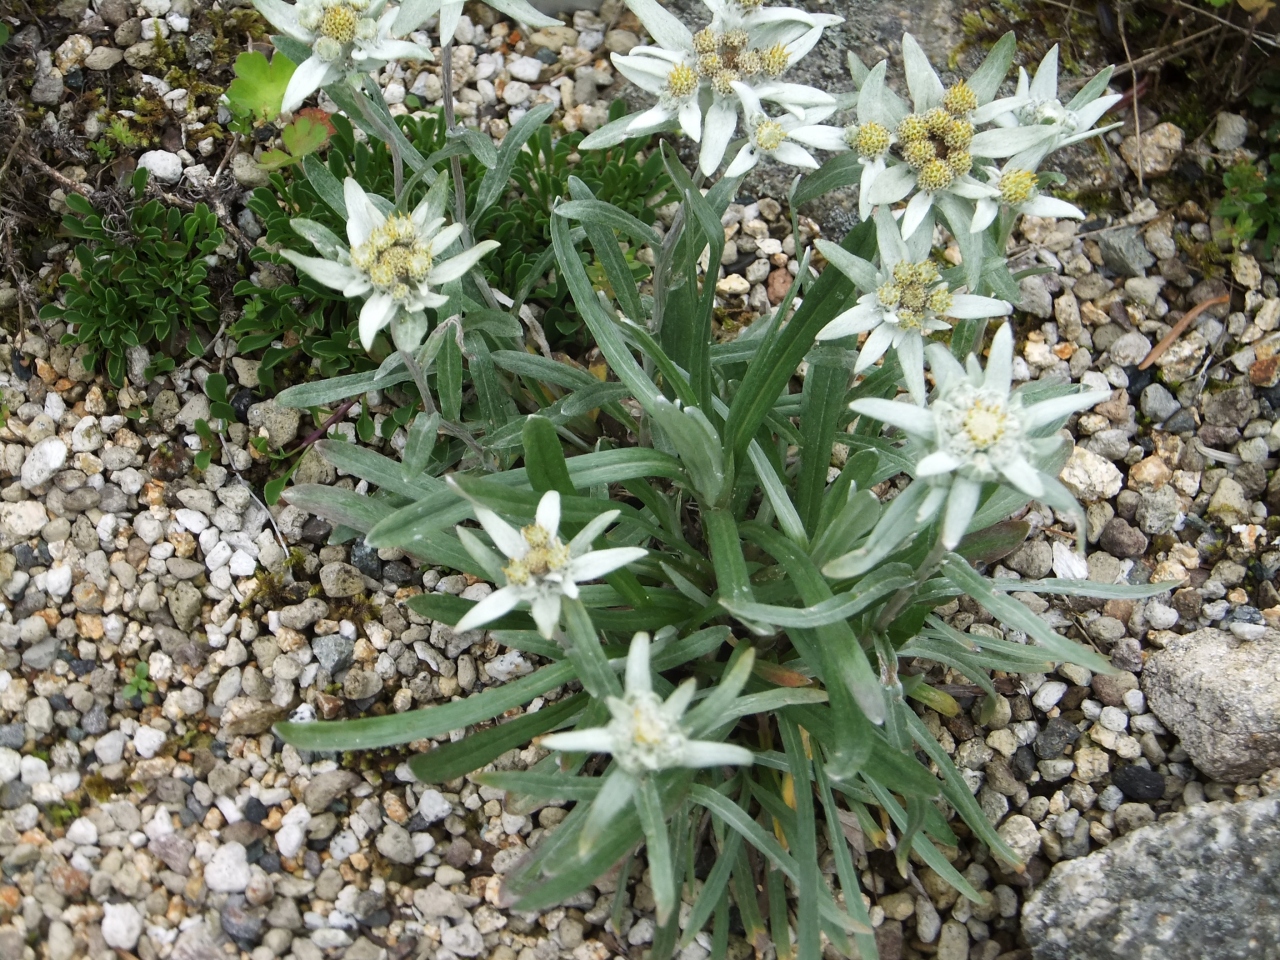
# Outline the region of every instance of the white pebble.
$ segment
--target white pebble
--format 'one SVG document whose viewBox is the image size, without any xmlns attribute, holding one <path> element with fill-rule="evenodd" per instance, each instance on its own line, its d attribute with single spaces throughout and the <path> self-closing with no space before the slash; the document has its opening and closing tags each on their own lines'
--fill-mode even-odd
<svg viewBox="0 0 1280 960">
<path fill-rule="evenodd" d="M 1106 706 L 1101 711 L 1099 721 L 1106 729 L 1119 733 L 1124 732 L 1128 726 L 1128 717 L 1123 710 L 1113 706 Z"/>
<path fill-rule="evenodd" d="M 143 918 L 132 904 L 126 903 L 121 904 L 103 903 L 104 915 L 101 927 L 103 939 L 107 946 L 121 950 L 133 951 L 143 930 Z"/>
<path fill-rule="evenodd" d="M 67 827 L 65 838 L 77 846 L 92 846 L 98 843 L 98 830 L 93 821 L 86 817 L 79 817 Z"/>
<path fill-rule="evenodd" d="M 1065 682 L 1051 680 L 1044 683 L 1036 692 L 1032 699 L 1033 704 L 1042 711 L 1046 712 L 1055 706 L 1067 692 L 1068 686 Z"/>
<path fill-rule="evenodd" d="M 423 794 L 419 802 L 418 812 L 429 825 L 443 819 L 452 813 L 452 808 L 441 792 L 433 789 L 428 789 Z"/>
<path fill-rule="evenodd" d="M 153 758 L 166 741 L 166 737 L 164 733 L 150 726 L 139 727 L 134 736 L 133 741 L 136 752 L 141 756 L 148 759 Z"/>
<path fill-rule="evenodd" d="M 1145 696 L 1142 690 L 1134 688 L 1125 692 L 1123 699 L 1126 706 L 1131 714 L 1136 716 L 1145 713 L 1146 709 Z"/>
</svg>

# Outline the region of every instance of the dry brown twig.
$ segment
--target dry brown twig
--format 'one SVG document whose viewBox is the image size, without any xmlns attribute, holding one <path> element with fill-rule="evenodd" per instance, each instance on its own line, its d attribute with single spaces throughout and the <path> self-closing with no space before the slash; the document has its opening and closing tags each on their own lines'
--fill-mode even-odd
<svg viewBox="0 0 1280 960">
<path fill-rule="evenodd" d="M 1183 315 L 1174 325 L 1167 335 L 1158 342 L 1138 365 L 1138 370 L 1145 370 L 1155 363 L 1173 344 L 1199 315 L 1209 308 L 1221 304 L 1229 302 L 1230 298 L 1229 294 L 1223 294 L 1198 303 Z"/>
</svg>

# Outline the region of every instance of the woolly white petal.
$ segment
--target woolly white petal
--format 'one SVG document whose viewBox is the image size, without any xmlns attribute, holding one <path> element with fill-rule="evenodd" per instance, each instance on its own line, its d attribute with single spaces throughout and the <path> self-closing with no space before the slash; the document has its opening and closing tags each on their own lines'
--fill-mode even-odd
<svg viewBox="0 0 1280 960">
<path fill-rule="evenodd" d="M 977 319 L 1008 315 L 1012 313 L 1012 306 L 1008 302 L 994 298 L 965 294 L 957 294 L 952 297 L 952 305 L 947 311 L 947 315 L 959 319 Z"/>
<path fill-rule="evenodd" d="M 617 510 L 610 510 L 596 516 L 590 521 L 574 536 L 569 545 L 571 556 L 576 556 L 584 554 L 590 550 L 592 544 L 617 517 L 621 512 Z"/>
<path fill-rule="evenodd" d="M 385 222 L 385 218 L 369 201 L 365 192 L 355 179 L 348 177 L 344 182 L 344 197 L 347 214 L 347 231 L 349 243 L 353 249 L 366 243 L 373 231 Z"/>
<path fill-rule="evenodd" d="M 874 300 L 874 294 L 869 298 L 874 302 L 866 303 L 860 302 L 854 307 L 841 313 L 820 330 L 817 336 L 817 340 L 831 340 L 856 335 L 872 329 L 882 322 L 884 317 L 882 308 Z"/>
<path fill-rule="evenodd" d="M 893 340 L 893 326 L 888 323 L 882 323 L 873 330 L 863 345 L 858 355 L 854 369 L 855 374 L 860 373 L 872 365 L 882 357 L 892 344 Z"/>
<path fill-rule="evenodd" d="M 538 739 L 538 745 L 548 750 L 569 753 L 611 753 L 614 745 L 613 737 L 606 726 L 549 734 Z"/>
<path fill-rule="evenodd" d="M 915 194 L 908 203 L 902 222 L 902 234 L 904 238 L 910 238 L 924 222 L 932 207 L 933 194 L 922 191 Z"/>
<path fill-rule="evenodd" d="M 816 159 L 810 153 L 797 143 L 784 140 L 772 153 L 773 158 L 778 161 L 798 168 L 816 170 L 820 166 Z"/>
<path fill-rule="evenodd" d="M 1019 206 L 1020 213 L 1041 217 L 1084 219 L 1086 214 L 1073 204 L 1061 199 L 1043 195 L 1037 195 L 1029 201 Z"/>
<path fill-rule="evenodd" d="M 897 355 L 909 394 L 916 403 L 924 406 L 926 399 L 926 391 L 923 368 L 923 343 L 918 331 L 900 331 L 901 335 L 896 346 Z"/>
<path fill-rule="evenodd" d="M 945 450 L 938 450 L 922 458 L 916 466 L 915 475 L 919 478 L 925 478 L 949 473 L 955 470 L 961 465 L 961 461 Z"/>
<path fill-rule="evenodd" d="M 726 765 L 751 765 L 754 761 L 754 754 L 746 748 L 740 746 L 709 741 L 688 741 L 681 748 L 678 766 L 689 768 L 702 768 Z"/>
<path fill-rule="evenodd" d="M 984 386 L 1000 394 L 1007 395 L 1010 389 L 1012 377 L 1013 345 L 1012 327 L 1008 324 L 1003 322 L 994 334 L 988 357 L 984 380 Z"/>
<path fill-rule="evenodd" d="M 561 514 L 561 504 L 559 491 L 549 490 L 541 496 L 535 515 L 536 523 L 553 537 L 557 536 Z"/>
<path fill-rule="evenodd" d="M 501 245 L 496 241 L 486 240 L 434 266 L 428 274 L 428 282 L 434 285 L 440 285 L 462 277 L 481 259 L 488 253 Z"/>
<path fill-rule="evenodd" d="M 649 660 L 650 638 L 648 633 L 638 632 L 632 638 L 626 661 L 625 674 L 625 688 L 627 693 L 650 692 L 652 688 Z"/>
<path fill-rule="evenodd" d="M 1030 94 L 1033 99 L 1040 100 L 1052 100 L 1057 99 L 1058 82 L 1058 61 L 1059 47 L 1055 44 L 1043 58 L 1030 85 Z"/>
<path fill-rule="evenodd" d="M 841 152 L 848 151 L 849 147 L 844 138 L 844 133 L 842 129 L 827 125 L 805 125 L 789 131 L 788 136 L 799 142 L 815 148 L 832 152 Z"/>
<path fill-rule="evenodd" d="M 704 122 L 704 128 L 698 167 L 704 175 L 710 175 L 719 167 L 737 126 L 737 109 L 736 100 L 728 98 L 715 101 L 708 110 Z"/>
<path fill-rule="evenodd" d="M 540 593 L 531 602 L 531 613 L 541 636 L 547 639 L 551 638 L 559 622 L 561 607 L 561 595 L 557 592 L 552 593 Z"/>
<path fill-rule="evenodd" d="M 981 492 L 981 484 L 958 475 L 953 482 L 948 499 L 941 538 L 944 546 L 949 550 L 954 549 L 964 536 L 976 511 Z"/>
<path fill-rule="evenodd" d="M 755 167 L 758 161 L 757 152 L 752 144 L 746 143 L 740 149 L 725 171 L 725 177 L 730 178 L 740 176 L 744 174 Z"/>
<path fill-rule="evenodd" d="M 989 197 L 983 197 L 976 202 L 975 211 L 970 230 L 971 233 L 979 233 L 993 222 L 998 213 L 999 207 L 995 200 Z"/>
<path fill-rule="evenodd" d="M 666 88 L 668 76 L 672 69 L 671 63 L 652 57 L 615 55 L 612 60 L 619 72 L 634 84 L 654 96 L 663 93 Z"/>
<path fill-rule="evenodd" d="M 1044 491 L 1044 486 L 1038 471 L 1023 457 L 1019 456 L 1013 459 L 1000 460 L 996 465 L 1001 474 L 1011 483 L 1021 491 L 1031 497 L 1040 497 Z"/>
<path fill-rule="evenodd" d="M 899 164 L 887 168 L 876 177 L 868 195 L 868 200 L 872 205 L 889 204 L 895 203 L 907 196 L 915 185 L 917 177 L 914 170 L 906 164 Z"/>
<path fill-rule="evenodd" d="M 514 609 L 521 599 L 521 593 L 512 587 L 503 587 L 480 600 L 454 625 L 453 632 L 460 634 L 478 628 L 499 618 Z"/>
<path fill-rule="evenodd" d="M 854 412 L 902 429 L 912 435 L 928 438 L 935 436 L 935 426 L 933 414 L 928 410 L 913 404 L 879 398 L 864 398 L 851 402 L 850 409 Z"/>
<path fill-rule="evenodd" d="M 327 83 L 336 78 L 337 72 L 335 66 L 322 60 L 317 56 L 313 55 L 297 66 L 286 87 L 281 108 L 283 112 L 294 112 L 312 94 Z"/>
<path fill-rule="evenodd" d="M 592 551 L 570 560 L 569 569 L 575 581 L 584 582 L 598 579 L 620 568 L 645 557 L 648 553 L 644 548 L 627 547 Z"/>
<path fill-rule="evenodd" d="M 509 559 L 521 559 L 528 553 L 529 547 L 523 535 L 495 513 L 487 508 L 477 504 L 473 506 L 476 518 L 494 543 Z"/>
<path fill-rule="evenodd" d="M 685 135 L 695 142 L 700 142 L 702 134 L 702 113 L 701 108 L 695 97 L 681 105 L 677 115 L 680 126 Z"/>
<path fill-rule="evenodd" d="M 375 293 L 363 305 L 359 318 L 359 331 L 362 345 L 366 351 L 371 349 L 376 334 L 389 323 L 395 314 L 397 307 L 390 295 L 383 293 Z"/>
<path fill-rule="evenodd" d="M 280 255 L 296 268 L 319 282 L 333 289 L 342 290 L 349 284 L 358 279 L 360 275 L 354 269 L 327 259 L 302 255 L 286 249 L 280 251 Z"/>
</svg>

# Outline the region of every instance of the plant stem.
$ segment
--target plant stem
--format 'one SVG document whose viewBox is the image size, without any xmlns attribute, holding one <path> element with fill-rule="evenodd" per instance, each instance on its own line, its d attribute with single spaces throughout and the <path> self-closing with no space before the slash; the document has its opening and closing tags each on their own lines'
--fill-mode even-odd
<svg viewBox="0 0 1280 960">
<path fill-rule="evenodd" d="M 455 191 L 455 221 L 462 227 L 461 242 L 464 248 L 474 247 L 474 239 L 467 218 L 466 192 L 461 157 L 456 155 L 450 158 L 450 169 Z M 446 134 L 452 134 L 457 126 L 453 92 L 452 39 L 441 46 L 441 76 Z M 477 271 L 472 276 L 489 309 L 500 309 L 500 305 L 482 274 Z"/>
<path fill-rule="evenodd" d="M 874 629 L 878 632 L 886 630 L 891 624 L 893 620 L 907 605 L 916 591 L 937 569 L 949 551 L 943 545 L 940 536 L 922 563 L 917 574 L 915 581 L 911 586 L 901 588 L 885 606 L 876 622 Z"/>
</svg>

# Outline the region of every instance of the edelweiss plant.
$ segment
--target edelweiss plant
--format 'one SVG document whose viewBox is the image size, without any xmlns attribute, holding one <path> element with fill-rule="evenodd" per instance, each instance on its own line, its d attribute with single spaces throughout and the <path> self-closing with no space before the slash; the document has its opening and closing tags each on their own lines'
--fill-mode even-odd
<svg viewBox="0 0 1280 960">
<path fill-rule="evenodd" d="M 335 81 L 326 89 L 369 138 L 383 141 L 396 162 L 395 195 L 382 200 L 310 157 L 301 164 L 311 189 L 347 223 L 346 242 L 313 222 L 294 222 L 321 258 L 289 256 L 300 269 L 362 304 L 359 337 L 382 360 L 376 370 L 289 388 L 279 402 L 312 409 L 373 391 L 405 407 L 387 420 L 397 460 L 355 443 L 320 441 L 320 454 L 376 491 L 370 496 L 319 484 L 290 487 L 289 502 L 327 518 L 344 535 L 497 585 L 482 601 L 426 592 L 406 601 L 417 615 L 536 658 L 532 673 L 459 699 L 365 718 L 277 725 L 278 735 L 301 748 L 334 752 L 434 740 L 409 766 L 423 782 L 468 779 L 504 791 L 513 810 L 553 801 L 573 804 L 560 825 L 531 835 L 525 857 L 503 880 L 503 897 L 521 911 L 551 907 L 613 870 L 623 891 L 641 854 L 657 911 L 651 958 L 669 960 L 708 928 L 721 955 L 739 932 L 758 953 L 772 940 L 802 960 L 877 955 L 858 875 L 871 864 L 841 839 L 851 821 L 909 877 L 921 862 L 974 901 L 982 899 L 939 849 L 957 843 L 952 817 L 1006 865 L 1018 862 L 917 710 L 960 713 L 946 689 L 962 675 L 995 697 L 988 671 L 1037 672 L 1066 659 L 1106 672 L 1107 661 L 1056 632 L 1011 592 L 1150 597 L 1171 585 L 993 579 L 983 565 L 1017 548 L 1030 527 L 1007 519 L 1035 498 L 1084 531 L 1080 509 L 1056 478 L 1068 447 L 1057 434 L 1069 416 L 1107 396 L 1041 380 L 1012 390 L 1013 326 L 1001 322 L 1019 291 L 1003 257 L 1019 214 L 1079 216 L 1047 192 L 1055 177 L 1038 169 L 1057 145 L 1090 133 L 1112 101 L 1104 74 L 1064 107 L 1056 100 L 1056 58 L 1001 97 L 1016 45 L 1004 37 L 972 76 L 945 86 L 910 36 L 902 40 L 910 105 L 889 90 L 884 62 L 869 70 L 850 59 L 858 89 L 855 123 L 833 127 L 834 97 L 783 78 L 836 18 L 747 0 L 708 0 L 709 23 L 690 29 L 653 0 L 627 0 L 654 40 L 614 62 L 658 102 L 599 129 L 579 149 L 678 126 L 700 149 L 696 181 L 664 146 L 661 157 L 682 204 L 662 233 L 571 176 L 547 227 L 553 243 L 514 290 L 492 290 L 471 269 L 491 245 L 475 242 L 467 225 L 507 192 L 517 155 L 552 111 L 540 106 L 514 125 L 499 148 L 447 121 L 450 143 L 427 158 L 412 148 L 374 87 Z M 792 189 L 793 208 L 831 188 L 859 183 L 864 220 L 840 242 L 816 241 L 826 265 L 818 276 L 797 234 L 798 269 L 784 301 L 731 342 L 717 341 L 715 271 L 725 248 L 724 214 L 761 154 L 807 171 Z M 588 370 L 551 353 L 525 296 L 550 270 L 572 299 L 604 361 Z M 1009 638 L 960 634 L 932 611 L 961 593 L 988 609 Z M 435 14 L 446 38 L 457 21 L 457 3 L 409 0 L 390 25 L 397 36 Z M 493 769 L 499 756 L 532 743 L 546 752 L 527 770 Z M 938 220 L 951 231 L 961 263 L 944 266 L 930 255 Z M 487 172 L 473 192 L 460 180 L 463 149 Z M 819 821 L 829 841 L 832 872 L 817 860 Z M 871 491 L 897 476 L 897 495 L 883 505 Z M 637 287 L 638 250 L 651 254 L 652 274 Z M 849 455 L 832 469 L 835 442 Z M 389 325 L 395 352 L 377 334 Z"/>
<path fill-rule="evenodd" d="M 448 175 L 441 175 L 436 187 L 408 215 L 385 211 L 350 177 L 343 182 L 349 244 L 344 244 L 320 223 L 300 218 L 292 220 L 293 229 L 316 247 L 322 258 L 307 257 L 285 249 L 280 255 L 318 281 L 350 298 L 366 298 L 358 320 L 361 343 L 366 350 L 371 349 L 376 334 L 394 322 L 393 338 L 400 349 L 411 350 L 420 345 L 425 328 L 422 311 L 443 307 L 449 299 L 439 291 L 443 286 L 464 276 L 483 256 L 500 245 L 488 240 L 444 258 L 462 234 L 463 227 L 456 223 L 445 226 L 444 209 Z"/>
</svg>

